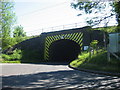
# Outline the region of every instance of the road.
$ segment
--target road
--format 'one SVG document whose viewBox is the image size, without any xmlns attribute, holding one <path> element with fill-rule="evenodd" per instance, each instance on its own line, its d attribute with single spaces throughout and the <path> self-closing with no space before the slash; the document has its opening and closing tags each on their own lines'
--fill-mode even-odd
<svg viewBox="0 0 120 90">
<path fill-rule="evenodd" d="M 108 76 L 104 75 L 100 75 L 91 73 L 83 72 L 75 70 L 74 70 L 70 68 L 66 65 L 62 65 L 38 64 L 0 64 L 2 67 L 2 82 L 3 86 L 2 87 L 20 88 L 25 89 L 23 88 L 34 89 L 40 89 L 44 90 L 45 89 L 78 89 L 120 89 L 120 78 L 118 77 Z"/>
</svg>

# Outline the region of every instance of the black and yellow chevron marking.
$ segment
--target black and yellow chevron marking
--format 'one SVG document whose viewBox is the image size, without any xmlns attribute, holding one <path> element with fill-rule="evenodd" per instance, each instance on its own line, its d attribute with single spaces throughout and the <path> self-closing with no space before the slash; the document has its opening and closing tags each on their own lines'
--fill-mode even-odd
<svg viewBox="0 0 120 90">
<path fill-rule="evenodd" d="M 65 34 L 58 35 L 48 36 L 45 38 L 45 48 L 44 55 L 44 59 L 47 60 L 49 59 L 49 48 L 52 43 L 58 40 L 63 39 L 68 39 L 74 41 L 80 45 L 80 46 L 82 50 L 82 46 L 83 42 L 82 43 L 83 39 L 83 33 L 79 32 L 79 33 Z"/>
</svg>

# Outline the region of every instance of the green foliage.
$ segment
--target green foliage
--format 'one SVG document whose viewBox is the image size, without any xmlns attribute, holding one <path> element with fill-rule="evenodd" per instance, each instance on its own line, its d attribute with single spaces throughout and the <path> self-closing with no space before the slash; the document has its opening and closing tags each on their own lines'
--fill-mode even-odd
<svg viewBox="0 0 120 90">
<path fill-rule="evenodd" d="M 78 58 L 82 60 L 86 60 L 89 56 L 89 52 L 88 54 L 85 50 L 85 52 L 82 52 L 79 56 L 78 54 Z"/>
<path fill-rule="evenodd" d="M 71 2 L 71 6 L 75 9 L 81 10 L 80 11 L 81 13 L 77 16 L 81 16 L 83 14 L 87 14 L 91 15 L 89 14 L 95 14 L 91 16 L 93 17 L 89 17 L 89 15 L 86 19 L 86 23 L 87 21 L 88 25 L 93 26 L 100 24 L 101 22 L 106 20 L 106 21 L 105 25 L 106 27 L 109 22 L 109 18 L 114 17 L 112 16 L 116 16 L 116 19 L 118 23 L 118 26 L 120 26 L 120 18 L 119 20 L 120 16 L 120 1 L 116 2 L 113 1 L 109 2 L 104 2 L 98 1 L 94 2 L 87 0 L 89 1 L 84 2 L 80 0 L 75 0 L 72 4 Z M 116 30 L 119 32 L 120 32 L 120 29 Z M 108 12 L 109 10 L 109 14 Z"/>
<path fill-rule="evenodd" d="M 119 72 L 120 74 L 120 69 L 119 64 L 120 66 L 120 61 L 113 57 L 112 56 L 110 62 L 107 58 L 107 54 L 106 51 L 102 51 L 102 52 L 97 53 L 90 58 L 89 57 L 89 53 L 85 52 L 80 55 L 79 58 L 71 62 L 70 65 L 77 68 L 81 68 L 93 70 L 103 71 L 112 72 L 117 72 L 118 73 Z"/>
<path fill-rule="evenodd" d="M 10 36 L 11 32 L 11 27 L 15 22 L 15 15 L 13 11 L 12 12 L 14 5 L 14 3 L 12 2 L 1 2 L 0 8 L 1 10 L 1 17 L 2 17 L 0 21 L 0 25 L 2 26 L 1 32 L 2 30 L 2 35 L 0 36 L 4 37 L 2 38 Z"/>
<path fill-rule="evenodd" d="M 19 60 L 15 61 L 3 61 L 0 63 L 21 63 L 21 61 Z"/>
<path fill-rule="evenodd" d="M 79 56 L 78 54 L 78 59 L 75 60 L 70 63 L 71 66 L 75 67 L 79 67 L 79 65 L 83 64 L 89 57 L 89 53 L 85 51 L 86 52 L 82 52 Z"/>
<path fill-rule="evenodd" d="M 12 2 L 1 2 L 1 6 L 0 9 L 2 10 L 1 13 L 2 18 L 1 19 L 0 23 L 2 26 L 2 35 L 3 37 L 10 36 L 11 30 L 11 25 L 13 25 L 15 21 L 15 15 L 13 11 L 12 10 L 14 6 L 14 3 Z"/>
<path fill-rule="evenodd" d="M 14 44 L 20 43 L 21 42 L 27 39 L 29 37 L 27 37 L 25 32 L 24 31 L 22 26 L 20 25 L 21 26 L 16 26 L 14 29 L 13 34 L 13 38 L 14 38 L 16 42 Z"/>
<path fill-rule="evenodd" d="M 0 24 L 1 26 L 0 33 L 1 31 L 0 36 L 2 39 L 2 49 L 4 50 L 9 47 L 14 43 L 14 41 L 11 37 L 11 32 L 12 34 L 11 30 L 12 32 L 11 28 L 12 30 L 12 26 L 15 22 L 15 15 L 13 11 L 12 12 L 14 5 L 14 3 L 12 2 L 1 2 L 0 5 L 1 3 L 0 7 L 1 11 L 1 17 Z"/>
<path fill-rule="evenodd" d="M 115 26 L 108 26 L 110 27 L 105 27 L 95 28 L 92 30 L 99 30 L 110 33 L 115 32 L 117 32 L 118 29 L 117 28 L 119 27 Z"/>
<path fill-rule="evenodd" d="M 15 38 L 7 37 L 6 38 L 2 38 L 2 49 L 4 50 L 11 47 L 16 44 L 16 42 Z"/>
<path fill-rule="evenodd" d="M 90 44 L 91 47 L 95 49 L 97 47 L 98 41 L 99 40 L 93 40 Z"/>
<path fill-rule="evenodd" d="M 90 16 L 86 17 L 86 23 L 91 26 L 94 26 L 99 24 L 103 21 L 106 20 L 116 14 L 115 13 L 112 9 L 114 9 L 109 7 L 113 5 L 111 3 L 113 2 L 104 2 L 98 1 L 94 2 L 87 0 L 89 1 L 83 2 L 80 0 L 76 0 L 78 1 L 75 1 L 72 3 L 71 4 L 72 7 L 76 9 L 80 10 L 80 14 L 78 16 L 84 15 L 85 14 L 92 15 L 92 17 Z M 108 6 L 109 8 L 111 10 L 108 10 Z M 106 13 L 109 11 L 111 13 Z M 106 26 L 107 24 L 109 22 L 106 22 Z"/>
<path fill-rule="evenodd" d="M 3 54 L 2 53 L 2 58 L 6 60 L 11 60 L 11 57 L 9 55 Z"/>
<path fill-rule="evenodd" d="M 118 23 L 118 26 L 120 26 L 120 1 L 116 2 L 113 3 L 114 10 L 116 13 L 116 19 Z M 120 32 L 120 29 L 117 30 Z"/>
<path fill-rule="evenodd" d="M 28 39 L 28 37 L 24 37 L 20 36 L 21 37 L 14 37 L 15 41 L 16 39 L 16 44 L 21 42 L 27 39 Z"/>
<path fill-rule="evenodd" d="M 2 54 L 2 58 L 5 60 L 11 61 L 16 60 L 20 60 L 22 57 L 22 51 L 17 49 L 12 52 L 14 53 L 9 55 L 5 54 Z"/>
<path fill-rule="evenodd" d="M 87 14 L 94 13 L 98 13 L 104 9 L 105 9 L 106 3 L 104 2 L 94 2 L 90 1 L 82 2 L 78 0 L 76 4 L 76 2 L 74 3 L 75 2 L 71 3 L 71 6 L 76 9 L 82 10 Z M 94 10 L 95 10 L 95 11 L 94 12 Z"/>
<path fill-rule="evenodd" d="M 12 55 L 11 56 L 12 58 L 10 59 L 15 60 L 20 60 L 22 57 L 22 51 L 18 49 L 17 49 L 15 50 L 14 50 Z"/>
<path fill-rule="evenodd" d="M 22 41 L 27 39 L 26 34 L 23 30 L 23 27 L 21 26 L 16 26 L 14 31 L 12 30 L 13 28 L 12 27 L 14 24 L 16 20 L 15 15 L 15 13 L 13 11 L 14 6 L 14 2 L 1 2 L 0 5 L 1 3 L 0 7 L 1 11 L 1 15 L 0 26 L 1 24 L 0 37 L 2 38 L 0 38 L 2 42 L 2 49 L 3 51 Z M 14 37 L 10 37 L 12 36 L 12 32 Z"/>
<path fill-rule="evenodd" d="M 26 33 L 24 31 L 22 26 L 20 25 L 21 26 L 16 26 L 13 32 L 13 37 L 25 37 L 26 35 Z"/>
<path fill-rule="evenodd" d="M 5 37 L 7 38 L 2 38 L 2 50 L 6 50 L 6 49 L 10 48 L 16 44 L 21 42 L 29 38 L 30 37 L 12 37 L 14 38 L 10 37 Z"/>
</svg>

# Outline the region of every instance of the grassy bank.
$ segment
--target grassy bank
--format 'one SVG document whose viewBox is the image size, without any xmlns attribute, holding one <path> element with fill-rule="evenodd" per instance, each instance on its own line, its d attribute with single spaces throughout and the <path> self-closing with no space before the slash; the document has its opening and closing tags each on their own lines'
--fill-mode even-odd
<svg viewBox="0 0 120 90">
<path fill-rule="evenodd" d="M 115 59 L 117 58 L 111 57 L 111 58 L 110 62 L 107 58 L 107 54 L 106 51 L 101 51 L 103 52 L 100 52 L 94 55 L 90 58 L 89 55 L 89 53 L 85 52 L 78 56 L 78 59 L 75 60 L 70 63 L 71 66 L 73 67 L 87 69 L 99 71 L 111 72 L 120 73 L 120 60 Z"/>
<path fill-rule="evenodd" d="M 1 61 L 0 63 L 22 63 L 18 60 L 16 61 Z"/>
</svg>

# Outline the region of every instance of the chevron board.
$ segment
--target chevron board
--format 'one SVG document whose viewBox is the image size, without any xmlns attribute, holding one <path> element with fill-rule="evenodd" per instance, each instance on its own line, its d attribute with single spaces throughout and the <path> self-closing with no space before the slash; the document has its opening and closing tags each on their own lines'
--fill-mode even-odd
<svg viewBox="0 0 120 90">
<path fill-rule="evenodd" d="M 83 33 L 80 32 L 78 33 L 64 34 L 59 35 L 47 36 L 45 39 L 45 43 L 44 56 L 44 60 L 49 60 L 49 48 L 52 43 L 58 40 L 63 39 L 68 39 L 73 41 L 79 44 L 81 48 L 82 51 L 83 39 Z"/>
</svg>

